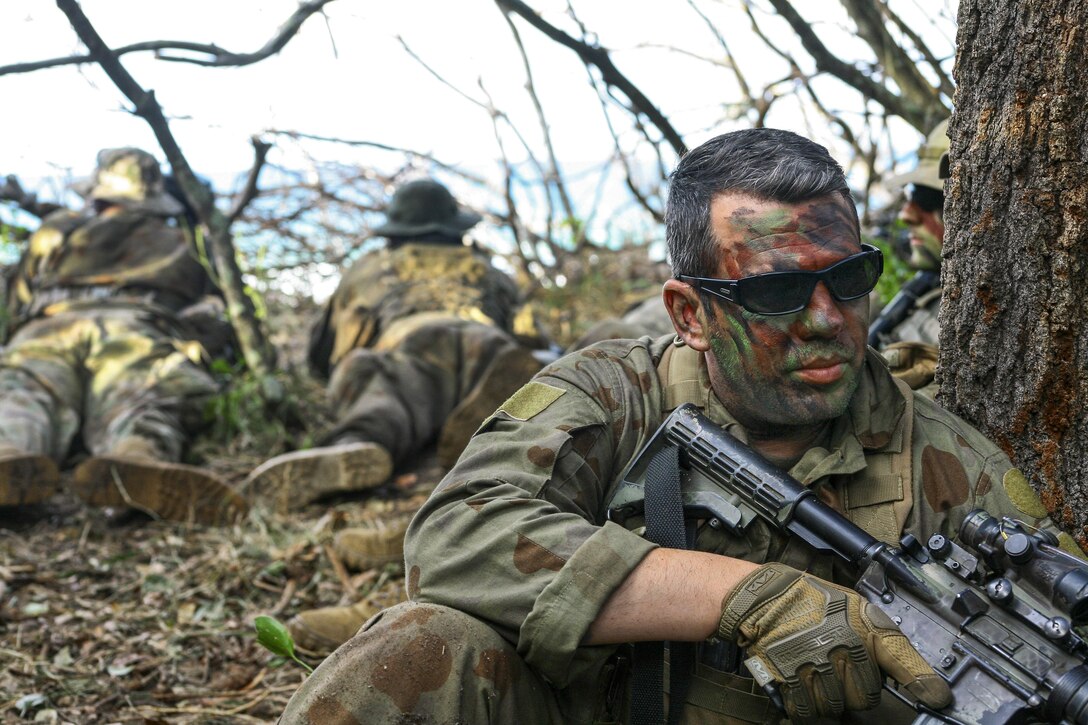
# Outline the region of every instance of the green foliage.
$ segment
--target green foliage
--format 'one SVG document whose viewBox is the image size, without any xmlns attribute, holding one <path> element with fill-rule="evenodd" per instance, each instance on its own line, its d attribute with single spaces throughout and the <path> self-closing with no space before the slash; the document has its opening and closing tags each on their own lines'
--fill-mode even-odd
<svg viewBox="0 0 1088 725">
<path fill-rule="evenodd" d="M 262 382 L 248 371 L 242 362 L 233 363 L 220 358 L 213 361 L 210 367 L 213 376 L 224 382 L 221 392 L 211 398 L 205 407 L 204 416 L 209 425 L 207 437 L 224 445 L 241 440 L 250 443 L 262 443 L 270 447 L 279 447 L 288 436 L 284 423 L 275 416 L 270 416 L 262 393 Z"/>
<path fill-rule="evenodd" d="M 313 672 L 311 667 L 299 659 L 295 653 L 293 639 L 290 633 L 284 625 L 274 618 L 262 615 L 255 618 L 254 624 L 257 634 L 257 642 L 276 655 L 292 660 L 304 668 L 308 674 Z"/>
<path fill-rule="evenodd" d="M 907 280 L 911 278 L 915 273 L 895 251 L 886 237 L 870 237 L 863 240 L 881 249 L 884 256 L 884 271 L 877 284 L 876 290 L 883 304 L 887 304 Z M 892 235 L 903 227 L 902 222 L 897 221 L 893 223 Z"/>
</svg>

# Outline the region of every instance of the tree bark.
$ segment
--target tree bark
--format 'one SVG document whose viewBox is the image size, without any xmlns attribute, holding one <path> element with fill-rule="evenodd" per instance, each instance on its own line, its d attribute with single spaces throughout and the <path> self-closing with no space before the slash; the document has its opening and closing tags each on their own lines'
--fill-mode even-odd
<svg viewBox="0 0 1088 725">
<path fill-rule="evenodd" d="M 945 292 L 941 318 L 940 401 L 984 431 L 1008 453 L 1036 488 L 1053 517 L 1084 544 L 1088 543 L 1088 346 L 1088 163 L 1088 45 L 1083 18 L 1088 17 L 1088 0 L 961 0 L 955 76 L 957 83 L 956 109 L 950 127 L 952 176 L 946 187 L 946 227 L 942 280 Z"/>
</svg>

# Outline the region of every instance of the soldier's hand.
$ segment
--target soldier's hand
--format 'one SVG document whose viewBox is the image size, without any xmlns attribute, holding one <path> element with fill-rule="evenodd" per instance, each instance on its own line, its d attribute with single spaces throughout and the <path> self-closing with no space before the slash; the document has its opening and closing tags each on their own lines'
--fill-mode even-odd
<svg viewBox="0 0 1088 725">
<path fill-rule="evenodd" d="M 896 680 L 921 702 L 937 710 L 951 703 L 951 693 L 945 681 L 926 663 L 888 616 L 856 593 L 779 563 L 763 565 L 742 580 L 724 600 L 718 635 L 747 648 L 750 668 L 766 670 L 756 676 L 776 680 L 788 716 L 795 721 L 840 716 L 844 710 L 864 710 L 879 704 L 884 672 Z"/>
</svg>

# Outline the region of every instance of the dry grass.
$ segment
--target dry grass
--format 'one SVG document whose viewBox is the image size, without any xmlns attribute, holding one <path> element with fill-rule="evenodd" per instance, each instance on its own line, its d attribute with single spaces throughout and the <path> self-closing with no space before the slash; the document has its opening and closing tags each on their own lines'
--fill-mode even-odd
<svg viewBox="0 0 1088 725">
<path fill-rule="evenodd" d="M 403 598 L 403 578 L 399 565 L 346 575 L 328 545 L 337 528 L 419 507 L 430 485 L 409 474 L 371 498 L 317 506 L 288 520 L 255 510 L 244 523 L 230 528 L 208 528 L 148 520 L 112 524 L 101 511 L 85 509 L 63 492 L 46 505 L 0 522 L 0 721 L 30 720 L 79 723 L 172 723 L 265 722 L 274 721 L 305 675 L 298 665 L 280 660 L 256 643 L 252 621 L 263 613 L 285 621 L 300 610 L 368 599 L 385 607 Z M 302 652 L 302 659 L 316 666 L 321 655 Z"/>
</svg>

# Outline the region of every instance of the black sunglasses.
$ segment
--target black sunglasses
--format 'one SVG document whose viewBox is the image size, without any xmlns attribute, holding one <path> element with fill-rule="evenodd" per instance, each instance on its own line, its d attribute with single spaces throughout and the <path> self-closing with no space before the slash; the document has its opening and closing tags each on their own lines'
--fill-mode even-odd
<svg viewBox="0 0 1088 725">
<path fill-rule="evenodd" d="M 880 249 L 868 244 L 861 244 L 863 251 L 819 271 L 795 271 L 773 272 L 755 275 L 736 280 L 729 280 L 679 275 L 680 280 L 742 307 L 752 313 L 769 316 L 790 314 L 802 310 L 808 305 L 817 282 L 824 282 L 835 299 L 842 301 L 854 300 L 865 296 L 871 292 L 883 270 L 883 257 Z"/>
</svg>

